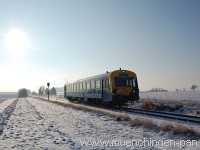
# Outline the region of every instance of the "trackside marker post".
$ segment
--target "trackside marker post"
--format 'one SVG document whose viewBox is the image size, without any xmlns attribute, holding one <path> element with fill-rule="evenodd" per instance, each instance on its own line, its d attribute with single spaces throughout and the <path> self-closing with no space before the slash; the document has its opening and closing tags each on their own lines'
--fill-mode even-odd
<svg viewBox="0 0 200 150">
<path fill-rule="evenodd" d="M 50 84 L 51 83 L 47 82 L 48 92 L 48 101 L 49 99 L 49 93 L 50 95 L 49 88 Z"/>
</svg>

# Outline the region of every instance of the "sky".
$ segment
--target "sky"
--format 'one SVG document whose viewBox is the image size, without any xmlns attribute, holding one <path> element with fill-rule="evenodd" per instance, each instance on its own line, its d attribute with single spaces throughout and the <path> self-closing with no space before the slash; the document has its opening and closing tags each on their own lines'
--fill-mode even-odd
<svg viewBox="0 0 200 150">
<path fill-rule="evenodd" d="M 152 88 L 164 88 L 170 90 L 188 88 L 193 84 L 200 85 L 200 26 L 200 0 L 95 0 L 10 0 L 0 0 L 0 91 L 16 91 L 20 88 L 25 87 L 36 91 L 40 85 L 45 85 L 49 81 L 53 87 L 63 86 L 65 82 L 70 82 L 82 78 L 114 70 L 119 68 L 132 70 L 137 73 L 140 90 L 148 90 Z"/>
</svg>

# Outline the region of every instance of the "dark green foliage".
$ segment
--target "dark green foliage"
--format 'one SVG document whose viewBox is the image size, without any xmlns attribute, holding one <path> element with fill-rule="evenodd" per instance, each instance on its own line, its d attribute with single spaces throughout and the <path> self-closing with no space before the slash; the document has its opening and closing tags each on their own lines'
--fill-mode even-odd
<svg viewBox="0 0 200 150">
<path fill-rule="evenodd" d="M 20 89 L 18 91 L 18 96 L 19 98 L 24 97 L 28 97 L 28 90 L 24 88 Z"/>
<path fill-rule="evenodd" d="M 38 94 L 34 91 L 33 90 L 31 94 L 33 95 L 37 95 Z"/>
<path fill-rule="evenodd" d="M 56 95 L 57 93 L 55 88 L 53 86 L 50 91 L 51 96 L 52 95 Z"/>
<path fill-rule="evenodd" d="M 191 88 L 193 91 L 199 87 L 196 85 L 192 85 Z"/>
</svg>

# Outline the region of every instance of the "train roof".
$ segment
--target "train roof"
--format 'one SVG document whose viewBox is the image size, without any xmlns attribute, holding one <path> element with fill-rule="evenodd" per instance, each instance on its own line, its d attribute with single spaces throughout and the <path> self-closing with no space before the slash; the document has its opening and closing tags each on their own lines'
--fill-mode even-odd
<svg viewBox="0 0 200 150">
<path fill-rule="evenodd" d="M 105 74 L 101 74 L 92 76 L 78 80 L 75 82 L 79 82 L 92 79 L 105 79 L 108 75 L 110 73 L 103 73 Z"/>
<path fill-rule="evenodd" d="M 110 75 L 120 70 L 112 70 L 114 71 L 103 73 L 105 74 L 101 74 L 88 77 L 74 81 L 73 83 L 76 82 L 80 82 L 93 79 L 104 79 L 108 77 Z M 135 74 L 135 72 L 128 70 L 123 70 L 126 71 L 131 72 Z"/>
</svg>

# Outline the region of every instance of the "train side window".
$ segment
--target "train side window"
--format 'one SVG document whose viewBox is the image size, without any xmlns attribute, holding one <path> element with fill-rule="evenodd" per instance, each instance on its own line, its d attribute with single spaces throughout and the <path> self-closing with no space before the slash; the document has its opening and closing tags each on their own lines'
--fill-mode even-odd
<svg viewBox="0 0 200 150">
<path fill-rule="evenodd" d="M 74 82 L 74 92 L 76 92 L 76 84 Z"/>
<path fill-rule="evenodd" d="M 80 82 L 80 91 L 82 91 L 82 82 Z"/>
<path fill-rule="evenodd" d="M 78 93 L 79 89 L 79 83 L 76 83 L 76 87 L 77 85 L 76 90 Z"/>
<path fill-rule="evenodd" d="M 107 80 L 106 85 L 107 83 L 107 87 L 109 90 L 109 80 L 107 78 L 106 82 Z"/>
<path fill-rule="evenodd" d="M 95 80 L 91 80 L 91 89 L 95 89 Z"/>
<path fill-rule="evenodd" d="M 82 89 L 82 81 L 81 83 L 80 81 L 79 86 L 80 92 Z"/>
<path fill-rule="evenodd" d="M 103 84 L 104 88 L 109 88 L 109 84 L 107 79 L 105 79 L 104 81 L 103 79 Z"/>
<path fill-rule="evenodd" d="M 84 90 L 84 82 L 80 83 L 82 84 L 82 90 Z"/>
<path fill-rule="evenodd" d="M 84 90 L 87 90 L 86 84 L 87 86 L 86 80 L 83 85 L 84 85 Z"/>
<path fill-rule="evenodd" d="M 76 83 L 74 83 L 74 92 L 76 92 Z"/>
<path fill-rule="evenodd" d="M 87 90 L 90 89 L 90 81 L 87 81 Z"/>
<path fill-rule="evenodd" d="M 87 90 L 87 82 L 85 80 L 84 85 L 84 90 Z"/>
<path fill-rule="evenodd" d="M 105 85 L 106 80 L 103 80 L 103 88 L 106 88 L 106 83 Z"/>
<path fill-rule="evenodd" d="M 107 88 L 106 82 L 106 78 L 104 81 L 103 79 L 103 88 Z"/>
<path fill-rule="evenodd" d="M 96 80 L 96 89 L 100 89 L 101 85 L 100 80 Z"/>
</svg>

